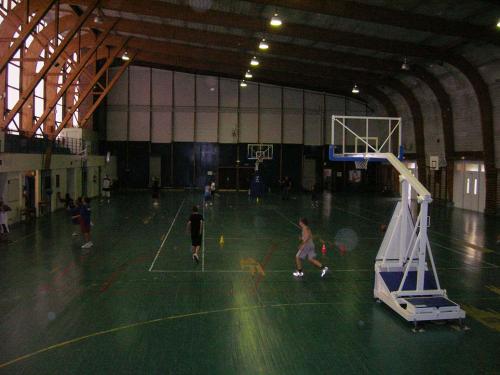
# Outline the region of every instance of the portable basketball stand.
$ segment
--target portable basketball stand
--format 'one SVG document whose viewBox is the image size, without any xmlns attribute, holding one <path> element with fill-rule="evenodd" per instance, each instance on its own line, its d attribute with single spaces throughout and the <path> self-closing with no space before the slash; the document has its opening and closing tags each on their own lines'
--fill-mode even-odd
<svg viewBox="0 0 500 375">
<path fill-rule="evenodd" d="M 448 298 L 446 290 L 441 288 L 426 229 L 430 226 L 430 218 L 428 214 L 428 206 L 432 201 L 430 193 L 401 161 L 403 150 L 401 146 L 401 118 L 386 117 L 336 116 L 332 117 L 332 140 L 328 157 L 333 161 L 343 161 L 366 162 L 377 161 L 388 162 L 398 171 L 401 188 L 401 199 L 397 204 L 375 260 L 375 272 L 374 297 L 383 302 L 405 319 L 416 324 L 421 321 L 456 320 L 462 321 L 465 317 L 465 312 L 459 305 Z M 418 217 L 414 220 L 411 216 L 409 191 L 410 187 L 416 192 L 419 209 Z M 397 143 L 398 157 L 391 151 Z M 378 141 L 381 136 L 382 142 Z"/>
</svg>

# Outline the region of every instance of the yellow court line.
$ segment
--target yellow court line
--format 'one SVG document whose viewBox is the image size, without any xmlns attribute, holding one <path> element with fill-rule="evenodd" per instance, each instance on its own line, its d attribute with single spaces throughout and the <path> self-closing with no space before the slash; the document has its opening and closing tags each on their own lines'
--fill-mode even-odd
<svg viewBox="0 0 500 375">
<path fill-rule="evenodd" d="M 281 304 L 265 305 L 259 305 L 243 307 L 237 307 L 206 311 L 170 316 L 144 321 L 121 326 L 106 330 L 96 332 L 52 345 L 24 355 L 16 358 L 4 363 L 0 364 L 0 369 L 43 353 L 95 337 L 101 336 L 112 333 L 117 332 L 136 327 L 148 325 L 165 321 L 206 315 L 227 312 L 242 311 L 261 310 L 267 308 L 271 308 L 293 306 L 332 305 L 333 303 L 310 302 L 312 303 Z"/>
<path fill-rule="evenodd" d="M 25 355 L 16 358 L 7 362 L 0 364 L 0 368 L 3 368 L 20 361 L 28 359 L 36 355 L 56 349 L 88 339 L 136 327 L 148 325 L 165 321 L 197 316 L 207 315 L 211 314 L 234 311 L 245 311 L 265 308 L 267 306 L 251 306 L 247 307 L 241 307 L 229 308 L 217 310 L 205 311 L 180 315 L 176 315 L 139 322 L 117 327 L 110 329 L 96 332 L 83 336 L 72 339 L 56 344 L 47 347 Z"/>
</svg>

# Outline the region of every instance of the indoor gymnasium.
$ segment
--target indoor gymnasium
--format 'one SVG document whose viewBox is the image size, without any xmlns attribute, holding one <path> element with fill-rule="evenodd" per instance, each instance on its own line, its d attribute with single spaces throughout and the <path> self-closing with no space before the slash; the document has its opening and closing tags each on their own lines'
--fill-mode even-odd
<svg viewBox="0 0 500 375">
<path fill-rule="evenodd" d="M 500 3 L 494 0 L 140 0 L 0 0 L 0 195 L 0 374 L 499 374 L 500 369 Z"/>
</svg>

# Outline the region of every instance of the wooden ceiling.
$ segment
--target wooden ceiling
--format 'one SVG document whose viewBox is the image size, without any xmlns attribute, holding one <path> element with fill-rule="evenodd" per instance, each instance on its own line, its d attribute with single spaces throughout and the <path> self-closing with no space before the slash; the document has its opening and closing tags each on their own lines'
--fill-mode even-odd
<svg viewBox="0 0 500 375">
<path fill-rule="evenodd" d="M 427 63 L 446 61 L 451 54 L 458 54 L 469 44 L 500 46 L 500 30 L 496 29 L 495 13 L 500 15 L 500 5 L 487 1 L 461 1 L 461 7 L 453 7 L 453 1 L 358 1 L 264 0 L 238 1 L 232 0 L 146 1 L 102 0 L 100 5 L 105 21 L 120 19 L 114 29 L 115 36 L 131 36 L 130 48 L 139 50 L 137 59 L 143 64 L 151 64 L 184 70 L 242 78 L 252 56 L 256 55 L 262 64 L 254 72 L 254 80 L 289 85 L 294 81 L 298 85 L 320 90 L 348 93 L 355 82 L 361 87 L 374 88 L 389 84 L 391 79 L 416 73 L 400 70 L 405 55 L 410 65 L 425 67 Z M 285 24 L 279 28 L 269 27 L 269 18 L 277 11 Z M 258 50 L 258 42 L 264 36 L 270 44 L 270 49 L 264 53 Z M 91 0 L 62 0 L 67 4 L 84 8 Z M 94 24 L 93 29 L 102 29 L 104 25 Z"/>
</svg>

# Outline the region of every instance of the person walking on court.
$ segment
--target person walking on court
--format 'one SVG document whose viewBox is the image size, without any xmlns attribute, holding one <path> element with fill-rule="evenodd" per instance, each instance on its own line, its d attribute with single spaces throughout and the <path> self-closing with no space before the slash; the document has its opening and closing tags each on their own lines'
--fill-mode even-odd
<svg viewBox="0 0 500 375">
<path fill-rule="evenodd" d="M 301 218 L 299 221 L 299 225 L 302 231 L 300 239 L 301 239 L 301 243 L 298 250 L 296 254 L 296 270 L 293 274 L 293 276 L 300 278 L 304 276 L 302 261 L 306 259 L 314 266 L 321 270 L 320 274 L 322 278 L 326 275 L 328 271 L 328 267 L 319 262 L 316 258 L 315 248 L 313 240 L 312 232 L 308 224 L 308 220 L 305 218 Z"/>
<path fill-rule="evenodd" d="M 160 189 L 159 182 L 157 178 L 154 178 L 152 186 L 152 195 L 153 203 L 155 206 L 159 205 Z"/>
<path fill-rule="evenodd" d="M 211 188 L 209 184 L 206 184 L 204 188 L 204 201 L 205 207 L 208 207 L 209 203 L 211 205 L 213 204 L 212 199 L 212 197 Z"/>
<path fill-rule="evenodd" d="M 191 233 L 192 253 L 192 258 L 194 262 L 199 263 L 199 252 L 202 241 L 202 237 L 204 221 L 203 217 L 198 211 L 198 206 L 193 206 L 191 215 L 188 221 L 187 226 L 187 231 Z"/>
<path fill-rule="evenodd" d="M 106 198 L 108 203 L 110 202 L 111 184 L 111 180 L 107 174 L 106 174 L 103 180 L 102 191 L 103 189 L 103 198 Z"/>
<path fill-rule="evenodd" d="M 9 229 L 8 222 L 8 212 L 12 210 L 11 209 L 8 205 L 4 204 L 3 200 L 0 200 L 0 229 L 1 239 L 2 241 L 6 241 L 8 240 L 7 236 L 10 231 Z"/>
<path fill-rule="evenodd" d="M 70 209 L 71 220 L 73 225 L 79 226 L 80 224 L 80 210 L 82 203 L 82 198 L 78 197 L 76 201 L 76 204 L 73 204 Z M 78 236 L 78 232 L 76 228 L 71 235 L 74 236 Z"/>
<path fill-rule="evenodd" d="M 215 197 L 216 187 L 215 181 L 212 181 L 210 185 L 211 197 L 213 203 Z"/>
<path fill-rule="evenodd" d="M 91 216 L 90 199 L 86 196 L 82 201 L 80 208 L 79 217 L 80 228 L 86 242 L 81 248 L 85 249 L 89 248 L 93 246 L 93 241 L 92 243 L 90 234 L 91 220 Z"/>
</svg>

